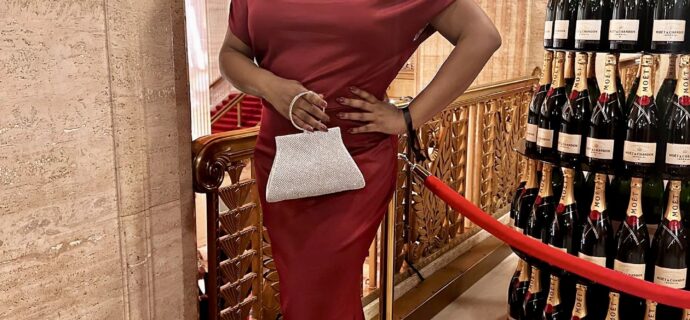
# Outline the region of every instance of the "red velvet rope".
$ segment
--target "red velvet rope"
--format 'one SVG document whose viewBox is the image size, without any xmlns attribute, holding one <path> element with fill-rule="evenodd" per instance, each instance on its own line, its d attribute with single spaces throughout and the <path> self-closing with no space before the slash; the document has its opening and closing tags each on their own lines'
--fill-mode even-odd
<svg viewBox="0 0 690 320">
<path fill-rule="evenodd" d="M 537 257 L 552 265 L 616 290 L 663 304 L 684 309 L 690 309 L 690 292 L 663 286 L 628 276 L 616 271 L 605 268 L 550 247 L 537 240 L 528 237 L 499 222 L 467 200 L 434 176 L 430 176 L 425 179 L 425 186 L 443 200 L 454 209 L 462 214 L 474 223 L 506 243 L 530 256 Z"/>
</svg>

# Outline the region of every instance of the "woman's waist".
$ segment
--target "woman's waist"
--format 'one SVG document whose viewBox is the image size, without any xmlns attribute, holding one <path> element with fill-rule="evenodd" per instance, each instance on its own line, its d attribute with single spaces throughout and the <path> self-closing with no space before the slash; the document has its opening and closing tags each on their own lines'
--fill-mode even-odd
<svg viewBox="0 0 690 320">
<path fill-rule="evenodd" d="M 366 124 L 367 123 L 352 120 L 340 119 L 337 115 L 338 112 L 358 112 L 359 110 L 350 107 L 342 106 L 336 107 L 326 108 L 326 112 L 330 118 L 329 122 L 324 124 L 329 128 L 339 128 L 342 138 L 344 144 L 352 154 L 362 152 L 368 148 L 372 148 L 382 142 L 394 138 L 389 134 L 377 132 L 363 133 L 350 133 L 349 130 Z M 270 106 L 264 106 L 261 121 L 261 125 L 258 142 L 274 148 L 275 146 L 275 137 L 278 136 L 301 133 L 301 131 L 295 128 L 290 121 L 280 114 Z"/>
</svg>

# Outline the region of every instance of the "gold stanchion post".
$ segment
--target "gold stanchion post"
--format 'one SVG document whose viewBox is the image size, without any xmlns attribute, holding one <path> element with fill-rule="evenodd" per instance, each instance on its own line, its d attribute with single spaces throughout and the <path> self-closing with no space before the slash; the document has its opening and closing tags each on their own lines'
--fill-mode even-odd
<svg viewBox="0 0 690 320">
<path fill-rule="evenodd" d="M 380 272 L 381 276 L 381 285 L 379 301 L 379 320 L 393 320 L 393 292 L 394 264 L 395 226 L 395 198 L 390 202 L 388 211 L 383 220 L 381 254 Z"/>
</svg>

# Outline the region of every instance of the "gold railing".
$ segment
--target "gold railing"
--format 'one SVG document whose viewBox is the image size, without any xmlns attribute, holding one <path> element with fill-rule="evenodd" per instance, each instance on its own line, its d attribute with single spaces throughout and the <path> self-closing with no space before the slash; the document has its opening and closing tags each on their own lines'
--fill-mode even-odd
<svg viewBox="0 0 690 320">
<path fill-rule="evenodd" d="M 207 195 L 208 279 L 206 285 L 209 319 L 245 319 L 250 313 L 254 319 L 275 319 L 279 312 L 279 284 L 269 240 L 261 222 L 261 214 L 252 166 L 252 156 L 258 128 L 249 128 L 198 138 L 193 145 L 195 190 Z M 471 89 L 417 131 L 420 139 L 431 158 L 422 165 L 483 209 L 498 216 L 506 214 L 509 198 L 518 180 L 518 159 L 511 150 L 524 133 L 526 111 L 537 81 L 535 76 Z M 408 262 L 422 268 L 479 231 L 461 216 L 435 197 L 410 176 L 404 163 L 400 162 L 394 208 L 395 238 L 394 261 L 395 281 L 399 282 L 410 276 Z M 370 270 L 364 274 L 365 302 L 373 300 L 378 294 L 378 285 L 376 261 L 380 259 L 375 241 L 367 265 Z M 399 152 L 407 152 L 406 140 L 400 137 Z"/>
</svg>

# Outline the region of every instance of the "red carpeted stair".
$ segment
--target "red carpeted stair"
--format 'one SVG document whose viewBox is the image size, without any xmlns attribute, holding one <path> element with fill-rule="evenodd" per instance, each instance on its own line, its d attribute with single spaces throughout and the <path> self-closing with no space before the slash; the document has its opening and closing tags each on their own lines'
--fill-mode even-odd
<svg viewBox="0 0 690 320">
<path fill-rule="evenodd" d="M 224 115 L 219 120 L 212 124 L 212 134 L 256 126 L 261 120 L 262 107 L 260 98 L 252 96 L 245 95 L 239 105 L 241 110 L 241 126 L 238 126 L 237 121 L 237 116 L 238 110 L 237 106 L 234 107 Z M 212 108 L 211 113 L 211 117 L 213 117 L 217 111 L 222 109 L 226 105 L 235 99 L 238 95 L 238 93 L 232 93 L 220 103 Z"/>
</svg>

